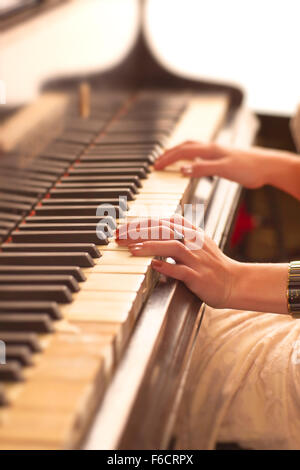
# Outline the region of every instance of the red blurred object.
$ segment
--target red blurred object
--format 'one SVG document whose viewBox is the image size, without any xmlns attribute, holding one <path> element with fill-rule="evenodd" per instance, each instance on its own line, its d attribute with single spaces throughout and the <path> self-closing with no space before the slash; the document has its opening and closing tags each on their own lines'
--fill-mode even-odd
<svg viewBox="0 0 300 470">
<path fill-rule="evenodd" d="M 250 232 L 257 227 L 257 223 L 253 215 L 252 215 L 247 211 L 246 204 L 242 203 L 239 209 L 230 242 L 230 247 L 234 247 L 243 241 L 244 237 Z"/>
</svg>

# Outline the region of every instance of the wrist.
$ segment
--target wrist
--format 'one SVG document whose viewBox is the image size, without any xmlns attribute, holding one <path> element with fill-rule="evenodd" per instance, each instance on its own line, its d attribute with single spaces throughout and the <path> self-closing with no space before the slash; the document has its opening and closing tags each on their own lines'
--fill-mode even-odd
<svg viewBox="0 0 300 470">
<path fill-rule="evenodd" d="M 272 313 L 280 313 L 284 314 L 288 313 L 287 294 L 287 285 L 289 264 L 253 264 L 234 262 L 231 269 L 231 291 L 228 300 L 228 307 L 244 310 L 260 311 Z"/>
</svg>

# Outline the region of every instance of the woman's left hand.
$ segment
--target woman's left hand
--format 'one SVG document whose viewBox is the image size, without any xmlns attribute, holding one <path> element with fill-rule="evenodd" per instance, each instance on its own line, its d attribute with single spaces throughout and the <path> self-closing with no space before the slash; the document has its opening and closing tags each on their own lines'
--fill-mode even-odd
<svg viewBox="0 0 300 470">
<path fill-rule="evenodd" d="M 231 300 L 232 288 L 234 281 L 235 268 L 238 263 L 224 255 L 214 242 L 208 237 L 204 233 L 201 229 L 197 229 L 181 216 L 175 216 L 169 219 L 140 219 L 121 226 L 116 233 L 116 240 L 118 244 L 128 247 L 133 256 L 155 256 L 175 259 L 176 265 L 160 260 L 152 260 L 152 267 L 160 273 L 184 282 L 188 288 L 209 305 L 218 308 L 230 306 Z M 182 241 L 178 240 L 183 237 Z"/>
</svg>

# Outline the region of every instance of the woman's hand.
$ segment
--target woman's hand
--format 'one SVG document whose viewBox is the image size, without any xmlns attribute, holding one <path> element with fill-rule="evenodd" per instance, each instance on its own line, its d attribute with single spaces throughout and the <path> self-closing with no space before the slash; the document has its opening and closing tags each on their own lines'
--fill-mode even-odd
<svg viewBox="0 0 300 470">
<path fill-rule="evenodd" d="M 225 307 L 230 305 L 230 300 L 234 278 L 234 268 L 237 263 L 223 254 L 213 241 L 206 236 L 202 230 L 196 228 L 179 215 L 169 219 L 140 219 L 124 225 L 117 229 L 116 240 L 120 245 L 127 246 L 133 256 L 156 256 L 165 258 L 172 257 L 177 264 L 172 264 L 159 260 L 152 260 L 152 268 L 162 274 L 183 281 L 190 290 L 209 305 L 215 307 Z M 184 242 L 177 240 L 184 235 Z"/>
<path fill-rule="evenodd" d="M 169 165 L 182 160 L 190 161 L 190 163 L 181 168 L 183 175 L 190 177 L 215 176 L 223 177 L 239 183 L 248 188 L 258 188 L 268 183 L 268 177 L 271 168 L 277 155 L 276 151 L 267 151 L 263 149 L 257 148 L 246 150 L 240 150 L 221 146 L 214 143 L 203 143 L 188 141 L 182 144 L 168 150 L 156 160 L 155 168 L 160 171 Z"/>
<path fill-rule="evenodd" d="M 165 261 L 157 260 L 152 260 L 152 268 L 162 274 L 183 281 L 189 289 L 208 305 L 217 308 L 233 308 L 237 309 L 288 314 L 286 293 L 288 273 L 288 264 L 265 264 L 243 263 L 237 262 L 225 256 L 211 239 L 205 235 L 203 231 L 194 227 L 190 223 L 180 216 L 177 215 L 169 219 L 139 219 L 122 226 L 117 230 L 116 238 L 117 243 L 128 247 L 133 256 L 155 256 L 174 259 L 177 264 L 171 264 Z"/>
</svg>

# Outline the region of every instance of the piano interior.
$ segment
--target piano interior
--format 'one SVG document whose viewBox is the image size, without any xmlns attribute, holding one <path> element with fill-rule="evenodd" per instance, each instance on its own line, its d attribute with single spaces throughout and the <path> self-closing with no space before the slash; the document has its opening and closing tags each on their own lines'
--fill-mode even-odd
<svg viewBox="0 0 300 470">
<path fill-rule="evenodd" d="M 250 145 L 254 142 L 259 121 L 245 105 L 243 89 L 219 82 L 190 79 L 171 72 L 159 62 L 153 53 L 143 26 L 144 2 L 127 1 L 128 25 L 123 20 L 121 3 L 94 0 L 38 1 L 11 1 L 0 12 L 0 64 L 5 65 L 0 73 L 2 99 L 0 109 L 0 338 L 6 347 L 6 363 L 0 365 L 0 449 L 171 449 L 180 447 L 180 428 L 177 423 L 189 366 L 206 306 L 180 282 L 159 278 L 151 268 L 151 257 L 135 257 L 113 240 L 118 223 L 144 215 L 144 210 L 155 207 L 157 217 L 169 217 L 181 211 L 185 204 L 204 204 L 205 230 L 223 250 L 228 248 L 236 213 L 241 201 L 241 187 L 235 183 L 218 177 L 182 178 L 178 166 L 155 172 L 152 165 L 166 148 L 186 140 L 214 141 L 231 146 Z M 91 22 L 92 8 L 99 8 L 99 31 L 87 32 L 85 12 Z M 73 40 L 73 49 L 67 57 L 66 48 Z M 74 36 L 67 37 L 71 22 Z M 108 23 L 113 13 L 115 22 Z M 67 34 L 60 34 L 63 25 Z"/>
</svg>

